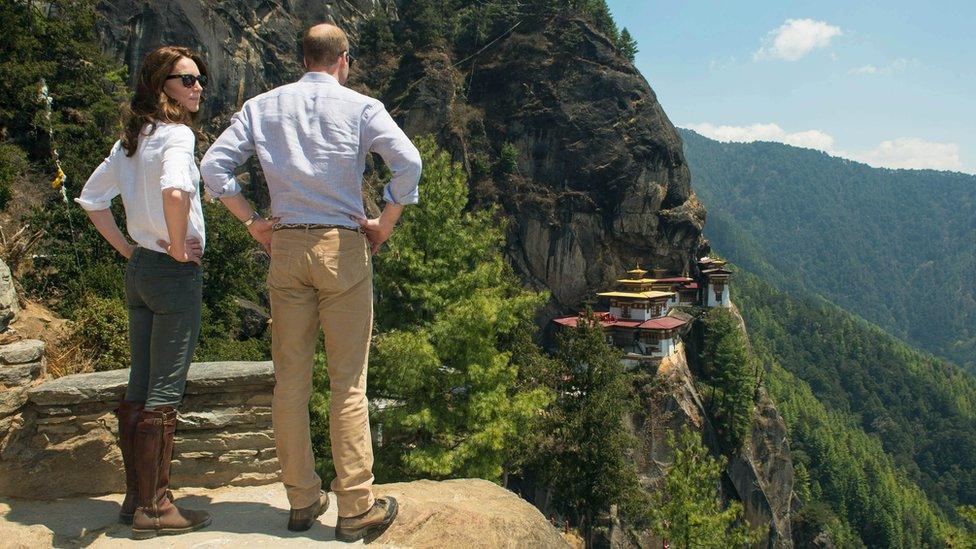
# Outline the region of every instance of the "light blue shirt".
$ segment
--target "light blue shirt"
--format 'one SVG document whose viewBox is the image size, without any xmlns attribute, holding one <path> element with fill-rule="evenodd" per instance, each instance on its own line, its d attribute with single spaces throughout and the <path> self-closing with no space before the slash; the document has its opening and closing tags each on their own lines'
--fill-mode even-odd
<svg viewBox="0 0 976 549">
<path fill-rule="evenodd" d="M 392 172 L 392 178 L 384 189 L 384 200 L 397 204 L 414 204 L 418 202 L 418 184 L 421 173 L 421 159 L 418 151 L 388 113 L 381 102 L 340 85 L 333 76 L 318 72 L 308 72 L 297 82 L 279 87 L 250 99 L 232 118 L 230 125 L 213 144 L 203 158 L 200 169 L 206 188 L 213 197 L 224 197 L 240 193 L 241 189 L 234 175 L 235 170 L 254 154 L 258 156 L 268 185 L 273 216 L 280 217 L 282 223 L 307 223 L 358 226 L 349 216 L 364 218 L 362 187 L 366 156 L 370 152 L 378 153 Z"/>
</svg>

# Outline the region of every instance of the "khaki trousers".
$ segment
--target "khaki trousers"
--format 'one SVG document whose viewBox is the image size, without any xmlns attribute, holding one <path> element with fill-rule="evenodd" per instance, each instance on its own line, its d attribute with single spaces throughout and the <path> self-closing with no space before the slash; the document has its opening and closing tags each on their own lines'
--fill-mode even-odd
<svg viewBox="0 0 976 549">
<path fill-rule="evenodd" d="M 319 326 L 323 330 L 331 396 L 329 414 L 331 443 L 336 476 L 330 486 L 337 496 L 339 516 L 348 517 L 366 512 L 373 504 L 373 460 L 366 393 L 367 364 L 372 326 L 372 268 L 366 237 L 359 232 L 337 229 L 282 229 L 274 232 L 268 281 L 272 313 L 272 351 L 276 382 L 272 406 L 272 416 L 278 457 L 291 508 L 307 507 L 318 500 L 322 481 L 316 473 L 311 442 L 308 405 L 312 390 L 313 361 Z"/>
</svg>

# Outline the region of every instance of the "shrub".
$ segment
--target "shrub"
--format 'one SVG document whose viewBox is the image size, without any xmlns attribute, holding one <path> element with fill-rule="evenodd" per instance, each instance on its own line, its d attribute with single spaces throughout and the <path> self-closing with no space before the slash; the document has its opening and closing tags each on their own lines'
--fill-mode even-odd
<svg viewBox="0 0 976 549">
<path fill-rule="evenodd" d="M 77 345 L 89 356 L 94 357 L 93 364 L 95 370 L 100 371 L 128 368 L 130 364 L 130 355 L 128 339 L 128 316 L 126 306 L 120 298 L 104 298 L 88 294 L 83 297 L 75 311 L 74 325 L 69 341 Z"/>
</svg>

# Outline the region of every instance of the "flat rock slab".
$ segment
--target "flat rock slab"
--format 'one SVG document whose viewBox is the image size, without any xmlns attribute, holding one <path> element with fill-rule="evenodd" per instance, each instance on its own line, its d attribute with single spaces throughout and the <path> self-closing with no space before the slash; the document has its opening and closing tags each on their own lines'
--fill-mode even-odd
<svg viewBox="0 0 976 549">
<path fill-rule="evenodd" d="M 129 369 L 88 373 L 74 374 L 46 382 L 30 390 L 29 397 L 32 403 L 44 406 L 74 404 L 85 402 L 109 402 L 119 399 L 123 394 L 129 375 Z M 273 363 L 269 361 L 257 362 L 220 362 L 196 363 L 190 365 L 186 390 L 187 394 L 205 393 L 213 391 L 228 392 L 228 388 L 236 385 L 249 387 L 274 386 Z"/>
<path fill-rule="evenodd" d="M 175 491 L 178 503 L 187 507 L 208 510 L 214 515 L 213 525 L 196 532 L 139 542 L 130 539 L 130 528 L 116 522 L 122 494 L 88 498 L 72 498 L 49 502 L 0 499 L 0 545 L 12 548 L 59 547 L 168 547 L 172 548 L 231 547 L 280 547 L 287 548 L 360 546 L 335 541 L 334 532 L 337 516 L 334 494 L 330 494 L 330 508 L 309 531 L 300 533 L 287 532 L 288 505 L 283 486 L 229 487 L 209 490 L 196 488 Z M 505 547 L 567 547 L 566 542 L 535 508 L 514 494 L 487 481 L 473 480 L 425 481 L 375 486 L 377 495 L 396 494 L 400 503 L 400 514 L 392 527 L 369 547 L 463 547 L 467 549 Z"/>
<path fill-rule="evenodd" d="M 28 339 L 0 346 L 0 363 L 13 365 L 14 364 L 22 364 L 39 361 L 45 348 L 45 344 L 42 340 Z"/>
</svg>

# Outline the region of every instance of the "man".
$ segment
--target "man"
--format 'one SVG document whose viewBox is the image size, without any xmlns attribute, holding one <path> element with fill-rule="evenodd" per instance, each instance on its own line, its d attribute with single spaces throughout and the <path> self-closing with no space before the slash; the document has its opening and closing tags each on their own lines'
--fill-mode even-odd
<svg viewBox="0 0 976 549">
<path fill-rule="evenodd" d="M 405 205 L 417 203 L 421 163 L 419 153 L 380 102 L 344 87 L 351 61 L 346 33 L 331 24 L 310 27 L 302 41 L 306 74 L 299 80 L 248 100 L 206 154 L 200 167 L 208 191 L 248 226 L 249 233 L 271 253 L 268 281 L 272 313 L 272 351 L 276 380 L 272 413 L 278 456 L 290 505 L 289 531 L 306 531 L 329 505 L 315 469 L 310 437 L 308 404 L 312 389 L 313 358 L 319 324 L 324 332 L 330 384 L 330 435 L 336 476 L 331 485 L 338 502 L 337 538 L 346 542 L 374 536 L 385 530 L 397 515 L 397 502 L 393 497 L 373 498 L 373 463 L 366 394 L 367 360 L 372 323 L 372 256 L 389 237 Z M 262 219 L 242 196 L 233 172 L 253 154 L 258 154 L 270 191 L 272 219 Z M 366 220 L 361 189 L 366 156 L 372 151 L 380 154 L 394 175 L 384 191 L 385 206 L 379 218 Z"/>
</svg>

